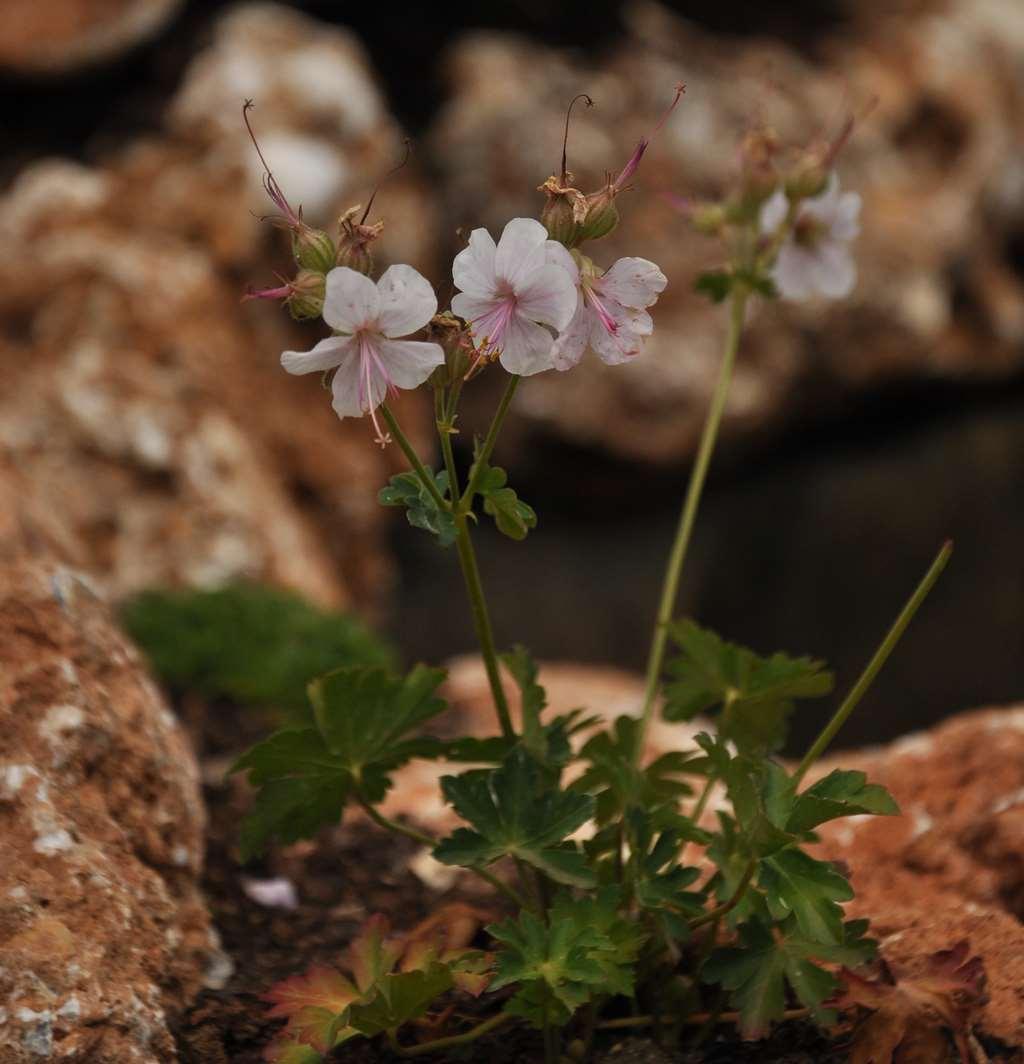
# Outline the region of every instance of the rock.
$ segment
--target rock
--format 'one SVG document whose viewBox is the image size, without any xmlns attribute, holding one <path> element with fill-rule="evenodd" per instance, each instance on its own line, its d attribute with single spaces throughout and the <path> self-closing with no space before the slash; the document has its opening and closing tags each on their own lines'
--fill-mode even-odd
<svg viewBox="0 0 1024 1064">
<path fill-rule="evenodd" d="M 205 820 L 195 761 L 178 724 L 149 679 L 134 650 L 116 628 L 90 580 L 39 549 L 41 531 L 13 517 L 8 496 L 0 536 L 0 831 L 4 855 L 0 871 L 0 1057 L 7 1064 L 26 1064 L 41 1059 L 120 1064 L 128 1060 L 161 1064 L 176 1057 L 167 1025 L 202 985 L 217 985 L 227 978 L 229 963 L 219 949 L 198 884 L 203 857 Z"/>
<path fill-rule="evenodd" d="M 778 427 L 788 416 L 831 409 L 842 396 L 884 388 L 895 381 L 1005 377 L 1020 368 L 1024 346 L 1024 292 L 1017 235 L 1024 231 L 1024 85 L 1018 73 L 1024 53 L 1024 26 L 1015 0 L 956 0 L 944 5 L 913 5 L 860 20 L 856 29 L 819 42 L 820 65 L 779 43 L 713 36 L 649 3 L 632 7 L 628 40 L 594 65 L 510 36 L 474 35 L 455 45 L 448 62 L 453 98 L 432 132 L 433 153 L 445 178 L 448 227 L 499 226 L 514 215 L 535 215 L 542 203 L 534 188 L 557 167 L 566 103 L 580 91 L 589 91 L 597 106 L 574 111 L 569 148 L 571 168 L 586 188 L 596 187 L 604 170 L 621 168 L 640 136 L 648 132 L 681 78 L 687 94 L 651 147 L 635 180 L 639 189 L 621 200 L 624 223 L 613 236 L 590 247 L 604 266 L 624 254 L 650 257 L 666 271 L 670 283 L 654 311 L 656 330 L 640 360 L 609 370 L 592 357 L 573 373 L 571 404 L 557 372 L 530 378 L 521 391 L 519 432 L 537 437 L 547 432 L 651 463 L 678 460 L 692 454 L 717 372 L 725 315 L 690 290 L 697 273 L 717 264 L 718 246 L 692 233 L 659 195 L 668 190 L 708 198 L 722 193 L 734 176 L 737 143 L 744 129 L 761 117 L 789 144 L 802 144 L 833 128 L 844 106 L 878 96 L 878 107 L 860 126 L 841 160 L 842 181 L 863 194 L 863 234 L 857 248 L 861 279 L 852 298 L 839 304 L 767 305 L 753 309 L 725 419 L 733 438 Z"/>
<path fill-rule="evenodd" d="M 927 732 L 909 735 L 884 748 L 837 754 L 815 768 L 815 778 L 837 767 L 865 770 L 870 780 L 888 787 L 903 811 L 893 818 L 853 817 L 822 826 L 819 856 L 847 863 L 856 895 L 847 908 L 849 916 L 871 918 L 872 935 L 880 940 L 883 955 L 896 967 L 911 971 L 917 960 L 966 938 L 985 962 L 990 1000 L 984 1011 L 984 1030 L 1012 1045 L 1024 1046 L 1024 863 L 1024 706 L 977 710 L 954 717 Z"/>
<path fill-rule="evenodd" d="M 0 38 L 0 67 L 14 73 L 37 76 L 64 75 L 114 59 L 156 35 L 182 6 L 182 0 L 46 0 L 45 4 L 31 0 L 6 0 L 4 28 Z"/>
</svg>

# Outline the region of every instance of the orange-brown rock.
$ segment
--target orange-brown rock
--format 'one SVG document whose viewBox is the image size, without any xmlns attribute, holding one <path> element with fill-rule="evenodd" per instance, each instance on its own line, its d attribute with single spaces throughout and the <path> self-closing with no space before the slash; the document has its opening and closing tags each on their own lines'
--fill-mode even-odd
<svg viewBox="0 0 1024 1064">
<path fill-rule="evenodd" d="M 860 769 L 892 792 L 902 810 L 896 818 L 855 817 L 822 826 L 820 855 L 849 865 L 856 896 L 847 908 L 850 915 L 869 917 L 886 959 L 911 970 L 916 959 L 966 938 L 985 962 L 990 1000 L 984 1011 L 984 1029 L 1014 1046 L 1024 1045 L 1024 804 L 1024 707 L 1006 707 L 963 713 L 923 733 L 908 736 L 884 748 L 835 755 L 816 769 L 815 776 L 836 767 Z"/>
<path fill-rule="evenodd" d="M 176 1058 L 167 1025 L 202 985 L 220 985 L 230 967 L 218 946 L 198 884 L 204 849 L 204 816 L 195 761 L 181 729 L 147 675 L 133 647 L 121 636 L 90 580 L 40 548 L 46 529 L 12 516 L 6 496 L 0 534 L 0 876 L 0 1061 L 16 1064 L 52 1059 L 93 1064 L 121 1064 L 129 1060 L 159 1064 Z"/>
<path fill-rule="evenodd" d="M 40 75 L 62 75 L 113 59 L 155 35 L 171 18 L 182 5 L 182 0 L 46 0 L 45 4 L 33 0 L 5 0 L 3 30 L 0 34 L 0 67 L 17 74 Z"/>
</svg>

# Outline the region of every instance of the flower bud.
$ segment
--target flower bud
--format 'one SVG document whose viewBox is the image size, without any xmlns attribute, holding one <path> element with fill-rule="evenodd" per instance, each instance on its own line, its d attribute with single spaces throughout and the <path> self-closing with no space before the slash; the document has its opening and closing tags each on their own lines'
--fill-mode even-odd
<svg viewBox="0 0 1024 1064">
<path fill-rule="evenodd" d="M 436 388 L 445 387 L 465 378 L 474 356 L 474 349 L 470 330 L 461 320 L 449 311 L 445 311 L 434 316 L 427 325 L 425 331 L 427 341 L 436 343 L 441 347 L 445 357 L 445 364 L 434 371 L 429 379 L 430 384 Z"/>
<path fill-rule="evenodd" d="M 694 207 L 691 212 L 691 220 L 694 227 L 701 233 L 712 236 L 720 234 L 728 220 L 726 208 L 720 203 L 704 203 Z"/>
<path fill-rule="evenodd" d="M 288 285 L 289 293 L 285 301 L 293 318 L 297 320 L 308 320 L 320 317 L 323 309 L 326 283 L 324 274 L 316 270 L 302 269 Z"/>
<path fill-rule="evenodd" d="M 755 210 L 770 197 L 778 185 L 778 177 L 774 160 L 779 144 L 777 136 L 772 130 L 765 128 L 758 128 L 749 131 L 744 138 L 741 147 L 741 199 L 745 207 Z"/>
<path fill-rule="evenodd" d="M 816 197 L 824 191 L 828 183 L 829 172 L 822 164 L 823 152 L 807 152 L 794 169 L 785 180 L 785 190 L 788 198 L 792 201 Z"/>
<path fill-rule="evenodd" d="M 585 219 L 579 230 L 577 242 L 599 239 L 611 233 L 618 225 L 620 218 L 615 201 L 617 190 L 610 180 L 603 189 L 586 196 L 587 211 Z"/>
<path fill-rule="evenodd" d="M 571 248 L 576 241 L 581 223 L 585 220 L 587 212 L 586 198 L 581 191 L 563 184 L 554 174 L 537 190 L 547 193 L 546 202 L 539 219 L 545 226 L 551 239 Z M 566 173 L 566 179 L 571 181 L 571 175 Z"/>
<path fill-rule="evenodd" d="M 365 223 L 365 214 L 360 222 L 355 220 L 362 208 L 360 204 L 345 211 L 339 220 L 339 236 L 336 256 L 334 264 L 347 267 L 369 276 L 373 269 L 373 257 L 370 246 L 380 235 L 384 226 L 384 222 Z"/>
<path fill-rule="evenodd" d="M 295 261 L 301 269 L 315 271 L 324 275 L 335 265 L 335 250 L 333 242 L 327 233 L 309 226 L 301 221 L 292 227 L 292 250 Z"/>
</svg>

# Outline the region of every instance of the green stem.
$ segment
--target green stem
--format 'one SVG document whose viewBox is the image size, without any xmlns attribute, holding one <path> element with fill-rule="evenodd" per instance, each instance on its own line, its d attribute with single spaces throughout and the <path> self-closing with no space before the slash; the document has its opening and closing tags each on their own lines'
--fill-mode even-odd
<svg viewBox="0 0 1024 1064">
<path fill-rule="evenodd" d="M 695 826 L 699 826 L 699 821 L 705 810 L 715 783 L 717 778 L 714 774 L 710 774 L 694 808 L 689 815 L 689 818 Z"/>
<path fill-rule="evenodd" d="M 758 863 L 756 859 L 750 859 L 736 888 L 728 900 L 721 905 L 689 921 L 689 929 L 694 930 L 709 923 L 715 923 L 737 906 L 745 893 L 754 875 Z"/>
<path fill-rule="evenodd" d="M 428 835 L 400 822 L 387 818 L 368 802 L 360 798 L 359 803 L 368 816 L 379 826 L 388 831 L 404 836 L 432 849 L 437 845 L 437 840 Z M 509 898 L 519 908 L 529 909 L 533 908 L 519 892 L 492 873 L 483 868 L 468 866 L 463 866 L 468 871 L 472 872 Z"/>
<path fill-rule="evenodd" d="M 918 586 L 899 614 L 889 631 L 853 687 L 833 716 L 804 756 L 793 777 L 793 787 L 797 787 L 812 764 L 823 754 L 870 686 L 885 663 L 920 606 L 928 595 L 949 560 L 953 545 L 951 541 L 946 541 Z"/>
<path fill-rule="evenodd" d="M 483 444 L 476 458 L 469 482 L 459 502 L 459 509 L 466 511 L 470 508 L 485 467 L 488 463 L 509 408 L 521 378 L 516 375 L 510 375 L 509 381 L 502 396 Z"/>
<path fill-rule="evenodd" d="M 410 442 L 400 427 L 394 415 L 385 402 L 379 407 L 393 437 L 399 445 L 412 467 L 437 505 L 442 510 L 450 510 L 449 503 L 444 499 L 436 485 L 433 475 L 424 465 Z"/>
<path fill-rule="evenodd" d="M 479 1024 L 463 1034 L 448 1036 L 414 1046 L 402 1047 L 392 1042 L 392 1047 L 401 1057 L 414 1057 L 428 1054 L 444 1049 L 457 1047 L 469 1044 L 514 1018 L 508 1013 L 502 1012 Z"/>
<path fill-rule="evenodd" d="M 452 448 L 451 437 L 451 421 L 445 409 L 443 392 L 438 388 L 435 392 L 435 419 L 446 469 L 448 473 L 450 498 L 454 500 L 459 497 L 459 481 Z"/>
<path fill-rule="evenodd" d="M 681 575 L 698 507 L 725 406 L 742 332 L 745 307 L 750 292 L 743 286 L 737 285 L 733 288 L 729 324 L 721 366 L 690 477 L 675 539 L 668 560 L 646 673 L 644 701 L 633 756 L 634 763 L 638 762 L 642 752 L 644 739 L 652 718 L 662 672 L 670 622 L 675 608 Z"/>
<path fill-rule="evenodd" d="M 483 591 L 477 560 L 470 536 L 466 513 L 458 508 L 454 515 L 457 535 L 456 544 L 473 615 L 474 623 L 492 695 L 503 736 L 511 740 L 515 735 L 507 700 L 501 680 L 493 631 Z"/>
</svg>

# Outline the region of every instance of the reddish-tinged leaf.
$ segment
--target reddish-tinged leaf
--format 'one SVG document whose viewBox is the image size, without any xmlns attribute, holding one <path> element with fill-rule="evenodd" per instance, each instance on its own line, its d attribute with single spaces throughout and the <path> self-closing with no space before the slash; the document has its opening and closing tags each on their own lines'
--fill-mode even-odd
<svg viewBox="0 0 1024 1064">
<path fill-rule="evenodd" d="M 359 935 L 350 945 L 347 956 L 348 966 L 360 991 L 365 992 L 393 970 L 402 950 L 387 941 L 390 930 L 390 923 L 384 914 L 376 914 L 368 919 Z"/>
<path fill-rule="evenodd" d="M 839 973 L 845 987 L 834 1003 L 841 1008 L 855 1006 L 870 1010 L 871 1014 L 857 1028 L 851 1050 L 850 1064 L 937 1064 L 946 1058 L 946 1030 L 952 1035 L 962 1064 L 971 1064 L 973 1059 L 968 1036 L 975 1011 L 986 1001 L 984 967 L 980 956 L 969 957 L 969 944 L 964 939 L 951 949 L 933 953 L 919 974 L 895 980 L 887 966 L 881 964 L 881 978 L 871 981 L 844 969 Z"/>
<path fill-rule="evenodd" d="M 459 901 L 443 906 L 409 932 L 400 967 L 401 971 L 426 970 L 433 962 L 449 966 L 455 987 L 477 997 L 485 990 L 493 975 L 491 954 L 467 948 L 484 922 L 493 919 L 493 914 Z"/>
<path fill-rule="evenodd" d="M 360 997 L 358 990 L 339 971 L 322 966 L 313 966 L 307 971 L 284 980 L 272 987 L 262 998 L 272 1006 L 267 1015 L 273 1018 L 283 1017 L 289 1020 L 279 1037 L 267 1048 L 265 1058 L 269 1061 L 287 1060 L 283 1053 L 294 1043 L 309 1046 L 321 1053 L 327 1052 L 335 1042 L 337 1016 Z"/>
</svg>

